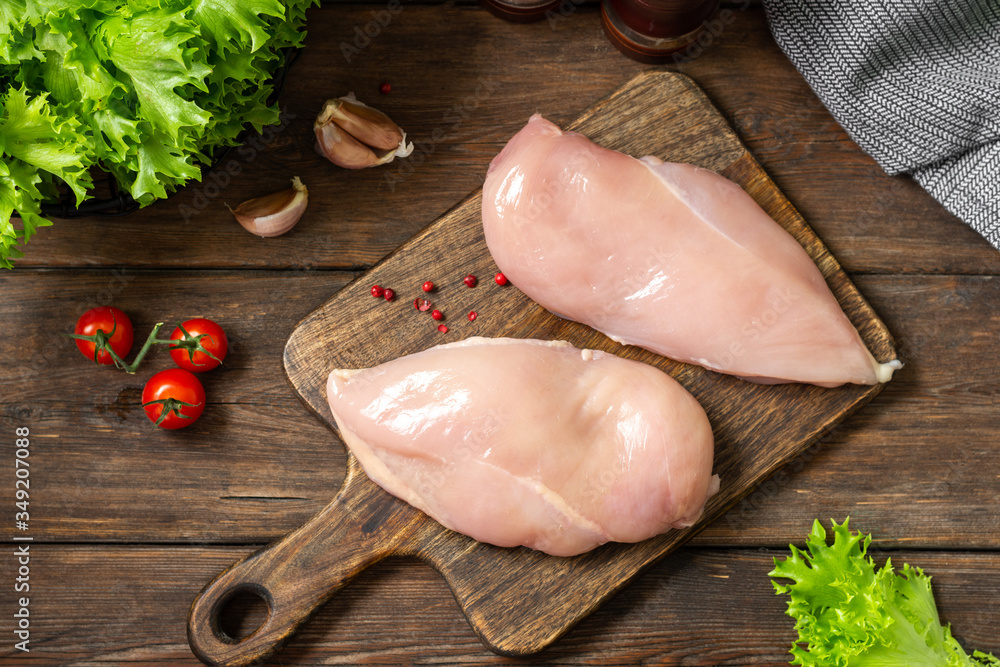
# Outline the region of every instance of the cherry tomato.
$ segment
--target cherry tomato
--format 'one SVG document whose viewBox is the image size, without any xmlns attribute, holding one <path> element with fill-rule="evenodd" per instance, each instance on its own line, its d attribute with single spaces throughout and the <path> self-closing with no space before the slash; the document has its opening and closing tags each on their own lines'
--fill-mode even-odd
<svg viewBox="0 0 1000 667">
<path fill-rule="evenodd" d="M 110 348 L 120 359 L 124 359 L 130 352 L 133 344 L 133 326 L 127 315 L 119 309 L 107 306 L 93 308 L 85 312 L 76 323 L 74 334 L 95 337 L 95 340 L 84 340 L 76 338 L 76 345 L 84 356 L 102 365 L 114 364 L 114 358 L 106 349 Z"/>
<path fill-rule="evenodd" d="M 178 368 L 171 368 L 157 373 L 151 377 L 144 387 L 142 395 L 142 404 L 148 417 L 158 426 L 165 429 L 179 429 L 194 423 L 204 411 L 205 403 L 205 394 L 203 386 L 196 376 L 186 370 Z"/>
<path fill-rule="evenodd" d="M 213 321 L 205 318 L 195 318 L 183 322 L 173 331 L 170 338 L 181 343 L 170 346 L 170 354 L 173 360 L 179 367 L 192 372 L 204 372 L 217 367 L 224 359 L 228 351 L 228 339 L 222 327 Z"/>
</svg>

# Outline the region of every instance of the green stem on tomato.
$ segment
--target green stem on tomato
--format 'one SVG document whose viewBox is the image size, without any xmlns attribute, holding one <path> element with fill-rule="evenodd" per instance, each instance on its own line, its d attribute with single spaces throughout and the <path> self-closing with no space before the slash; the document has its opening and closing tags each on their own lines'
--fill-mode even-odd
<svg viewBox="0 0 1000 667">
<path fill-rule="evenodd" d="M 192 360 L 194 352 L 202 352 L 222 364 L 221 360 L 201 345 L 201 341 L 207 334 L 192 336 L 179 323 L 178 326 L 185 336 L 179 340 L 170 339 L 162 340 L 156 338 L 164 323 L 159 321 L 153 328 L 131 364 L 126 363 L 112 348 L 110 344 L 110 339 L 114 334 L 117 323 L 113 326 L 112 331 L 109 335 L 100 329 L 94 335 L 70 334 L 64 334 L 70 337 L 95 343 L 95 350 L 94 361 L 98 362 L 98 354 L 102 351 L 107 352 L 111 357 L 115 366 L 133 375 L 153 345 L 170 345 L 172 349 L 181 349 L 186 350 Z"/>
<path fill-rule="evenodd" d="M 184 327 L 181 322 L 176 325 L 183 335 L 180 340 L 171 339 L 170 343 L 172 343 L 171 350 L 183 350 L 187 352 L 189 359 L 193 365 L 207 365 L 205 364 L 194 364 L 194 354 L 199 351 L 214 360 L 219 364 L 222 364 L 222 360 L 206 348 L 202 346 L 201 340 L 206 337 L 214 341 L 214 338 L 208 334 L 200 334 L 196 336 L 192 336 Z"/>
<path fill-rule="evenodd" d="M 95 334 L 90 335 L 78 334 L 65 334 L 69 337 L 94 343 L 94 362 L 100 364 L 99 357 L 101 352 L 107 353 L 112 359 L 115 366 L 124 370 L 128 369 L 127 365 L 116 353 L 110 343 L 117 329 L 117 320 L 113 324 L 111 333 L 105 333 L 102 329 L 98 329 Z"/>
<path fill-rule="evenodd" d="M 134 374 L 139 365 L 154 344 L 168 344 L 172 341 L 166 341 L 158 340 L 156 336 L 164 323 L 159 321 L 154 327 L 131 364 L 130 365 L 124 364 L 120 367 L 130 374 Z"/>
<path fill-rule="evenodd" d="M 153 400 L 142 404 L 143 408 L 153 405 L 162 405 L 161 415 L 154 421 L 154 428 L 160 426 L 163 421 L 172 413 L 179 418 L 188 419 L 194 418 L 181 412 L 183 407 L 197 407 L 202 403 L 191 403 L 185 402 L 172 398 L 161 399 Z"/>
</svg>

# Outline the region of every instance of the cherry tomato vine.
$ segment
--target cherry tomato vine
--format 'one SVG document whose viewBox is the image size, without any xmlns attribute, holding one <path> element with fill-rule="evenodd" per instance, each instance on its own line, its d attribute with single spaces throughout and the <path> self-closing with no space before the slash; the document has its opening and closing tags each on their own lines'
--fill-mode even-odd
<svg viewBox="0 0 1000 667">
<path fill-rule="evenodd" d="M 194 318 L 178 323 L 168 339 L 157 338 L 164 322 L 157 322 L 131 363 L 124 361 L 134 345 L 134 331 L 131 321 L 123 311 L 107 306 L 89 309 L 79 319 L 71 335 L 83 355 L 101 365 L 112 365 L 133 375 L 154 345 L 167 345 L 172 359 L 177 367 L 156 373 L 145 384 L 142 397 L 142 405 L 147 415 L 156 426 L 166 429 L 182 428 L 197 421 L 205 407 L 205 392 L 201 383 L 193 373 L 209 371 L 221 365 L 228 352 L 228 339 L 222 327 L 212 320 L 205 318 Z"/>
</svg>

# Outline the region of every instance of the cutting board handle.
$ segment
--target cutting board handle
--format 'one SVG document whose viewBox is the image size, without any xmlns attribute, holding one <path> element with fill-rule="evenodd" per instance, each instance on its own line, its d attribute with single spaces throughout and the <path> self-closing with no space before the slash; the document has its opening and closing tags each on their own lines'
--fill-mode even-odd
<svg viewBox="0 0 1000 667">
<path fill-rule="evenodd" d="M 278 650 L 328 599 L 365 568 L 389 555 L 412 531 L 419 513 L 387 494 L 367 478 L 353 456 L 349 456 L 347 476 L 336 498 L 308 522 L 281 539 L 231 566 L 205 587 L 193 601 L 188 618 L 188 639 L 194 654 L 206 664 L 229 667 L 258 664 Z M 228 637 L 220 626 L 219 618 L 223 609 L 235 596 L 247 592 L 258 595 L 266 603 L 268 614 L 261 626 L 243 639 Z"/>
</svg>

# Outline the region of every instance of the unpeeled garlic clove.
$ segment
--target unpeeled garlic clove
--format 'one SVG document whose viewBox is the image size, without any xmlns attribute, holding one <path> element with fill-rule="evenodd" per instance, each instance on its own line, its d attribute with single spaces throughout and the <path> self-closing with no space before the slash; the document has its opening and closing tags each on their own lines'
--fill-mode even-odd
<svg viewBox="0 0 1000 667">
<path fill-rule="evenodd" d="M 253 234 L 263 237 L 274 237 L 286 233 L 298 222 L 306 208 L 308 200 L 308 190 L 296 175 L 292 180 L 292 187 L 288 189 L 245 201 L 231 211 L 241 225 Z"/>
<path fill-rule="evenodd" d="M 343 98 L 328 101 L 319 117 L 327 116 L 343 130 L 361 142 L 375 149 L 395 150 L 403 140 L 405 134 L 385 113 L 361 103 L 350 95 Z"/>
<path fill-rule="evenodd" d="M 393 151 L 376 151 L 361 142 L 340 128 L 334 122 L 330 122 L 325 125 L 316 127 L 317 151 L 338 166 L 350 169 L 360 169 L 379 165 L 392 160 L 395 156 Z"/>
<path fill-rule="evenodd" d="M 406 157 L 413 151 L 413 144 L 406 141 L 406 134 L 385 114 L 356 100 L 352 94 L 341 98 L 328 100 L 314 123 L 318 151 L 338 166 L 354 169 L 370 167 L 390 162 L 396 157 Z"/>
</svg>

